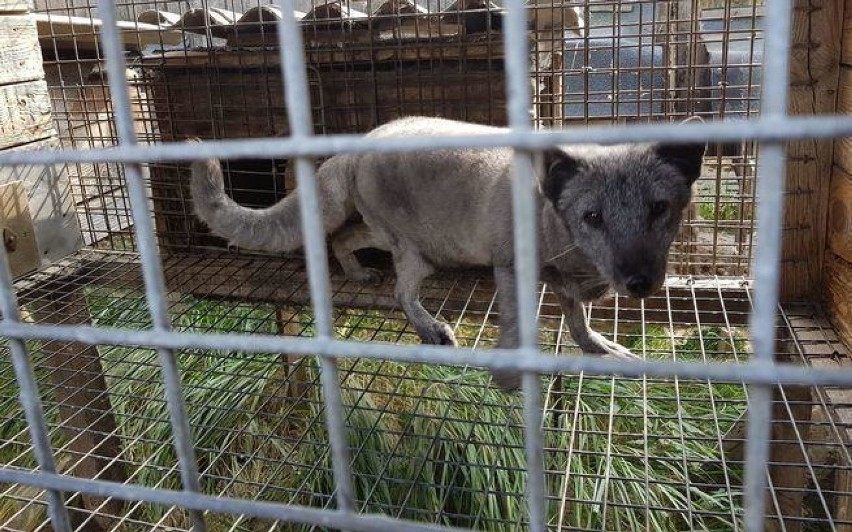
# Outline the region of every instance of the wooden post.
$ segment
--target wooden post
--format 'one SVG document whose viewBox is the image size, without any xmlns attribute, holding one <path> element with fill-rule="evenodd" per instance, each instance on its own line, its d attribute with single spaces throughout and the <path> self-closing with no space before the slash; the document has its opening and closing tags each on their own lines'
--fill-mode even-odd
<svg viewBox="0 0 852 532">
<path fill-rule="evenodd" d="M 768 512 L 766 530 L 784 530 L 788 532 L 798 532 L 802 530 L 802 524 L 804 494 L 808 484 L 807 456 L 803 455 L 800 440 L 806 443 L 809 439 L 811 413 L 811 392 L 808 387 L 794 386 L 779 387 L 774 390 L 772 433 L 770 453 L 770 471 L 772 486 L 781 516 L 776 514 L 774 504 L 767 504 Z"/>
<path fill-rule="evenodd" d="M 282 354 L 282 362 L 287 366 L 287 386 L 286 393 L 288 398 L 295 399 L 303 398 L 308 391 L 310 384 L 308 380 L 306 362 L 302 356 L 287 354 Z M 290 307 L 281 307 L 276 310 L 276 317 L 278 333 L 282 335 L 295 336 L 299 335 L 301 331 L 301 326 L 298 320 L 298 311 Z"/>
<path fill-rule="evenodd" d="M 803 140 L 788 143 L 788 166 L 787 170 L 781 292 L 785 300 L 808 298 L 817 300 L 822 279 L 823 263 L 814 259 L 821 256 L 825 248 L 828 198 L 833 155 L 833 142 L 829 140 Z M 789 109 L 791 115 L 818 115 L 835 114 L 837 107 L 837 94 L 843 25 L 844 0 L 796 0 L 794 4 L 792 46 L 790 69 L 791 79 Z"/>
<path fill-rule="evenodd" d="M 124 464 L 119 458 L 121 445 L 98 350 L 95 346 L 55 341 L 43 343 L 41 349 L 45 357 L 45 364 L 49 369 L 48 378 L 53 390 L 54 399 L 59 406 L 61 428 L 69 442 L 67 449 L 73 454 L 70 462 L 75 464 L 65 473 L 83 478 L 122 482 L 127 479 Z M 45 290 L 39 298 L 29 306 L 32 315 L 39 323 L 60 323 L 64 325 L 90 324 L 87 305 L 79 289 L 70 288 L 63 292 Z M 114 516 L 120 515 L 124 502 L 113 498 L 98 512 Z M 91 511 L 100 507 L 105 498 L 92 495 L 82 495 L 83 507 Z M 109 529 L 111 519 L 105 515 L 99 515 L 87 530 Z"/>
<path fill-rule="evenodd" d="M 689 112 L 689 91 L 694 88 L 693 75 L 693 69 L 688 68 L 691 63 L 694 36 L 692 30 L 692 0 L 678 0 L 669 2 L 667 15 L 669 32 L 667 49 L 669 80 L 669 112 L 680 115 L 684 115 Z"/>
</svg>

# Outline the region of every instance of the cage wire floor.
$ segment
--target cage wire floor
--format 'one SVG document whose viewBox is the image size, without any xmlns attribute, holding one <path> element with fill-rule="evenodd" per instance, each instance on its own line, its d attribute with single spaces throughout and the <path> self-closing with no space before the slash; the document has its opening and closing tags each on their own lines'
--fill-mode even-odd
<svg viewBox="0 0 852 532">
<path fill-rule="evenodd" d="M 741 530 L 742 457 L 747 390 L 739 383 L 646 378 L 634 379 L 564 374 L 544 379 L 545 466 L 551 530 Z M 427 522 L 491 530 L 525 530 L 523 422 L 521 400 L 490 387 L 488 373 L 473 367 L 435 367 L 365 359 L 339 360 L 358 509 Z M 334 491 L 317 364 L 312 358 L 297 359 L 280 353 L 259 354 L 189 350 L 177 353 L 204 493 L 334 508 Z M 94 352 L 72 344 L 29 342 L 60 469 L 71 474 L 172 489 L 181 487 L 156 352 L 150 349 L 103 345 Z M 303 261 L 222 254 L 214 256 L 167 256 L 163 258 L 174 328 L 191 331 L 312 335 L 312 323 Z M 787 388 L 777 390 L 769 512 L 786 516 L 781 530 L 841 530 L 852 525 L 848 512 L 850 457 L 846 443 L 849 426 L 842 390 Z M 640 306 L 620 298 L 591 308 L 592 327 L 651 359 L 743 361 L 750 355 L 746 326 L 750 295 L 749 282 L 712 278 L 691 283 L 673 277 L 669 287 Z M 95 325 L 134 328 L 150 327 L 137 255 L 88 251 L 17 282 L 26 319 L 44 323 L 80 323 L 90 316 Z M 473 348 L 493 347 L 497 334 L 494 289 L 488 277 L 462 274 L 427 280 L 423 289 L 425 307 L 453 325 L 460 344 Z M 336 334 L 353 340 L 410 343 L 419 341 L 392 300 L 391 284 L 364 286 L 333 276 Z M 97 498 L 67 493 L 78 530 L 188 530 L 189 517 L 181 508 Z M 780 310 L 779 348 L 786 359 L 805 364 L 838 363 L 837 341 L 814 307 L 803 305 Z M 0 459 L 4 465 L 30 470 L 37 468 L 8 357 L 0 357 Z M 49 531 L 44 492 L 19 485 L 0 485 L 0 531 Z M 557 307 L 543 286 L 540 299 L 541 343 L 546 350 L 568 357 L 577 352 Z M 207 513 L 210 530 L 306 530 L 312 527 Z"/>
</svg>

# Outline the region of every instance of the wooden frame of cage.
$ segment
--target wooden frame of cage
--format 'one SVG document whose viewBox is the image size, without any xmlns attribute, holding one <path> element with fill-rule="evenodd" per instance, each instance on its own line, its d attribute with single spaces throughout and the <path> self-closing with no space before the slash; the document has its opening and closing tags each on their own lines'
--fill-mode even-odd
<svg viewBox="0 0 852 532">
<path fill-rule="evenodd" d="M 847 139 L 790 143 L 787 188 L 808 191 L 808 196 L 794 195 L 787 200 L 785 213 L 793 228 L 784 235 L 784 260 L 782 264 L 782 290 L 785 300 L 823 300 L 826 313 L 838 334 L 837 350 L 852 344 L 852 141 Z M 852 113 L 852 0 L 800 0 L 795 4 L 790 108 L 797 114 Z M 28 12 L 28 3 L 18 0 L 0 0 L 0 104 L 0 149 L 35 149 L 56 147 L 33 19 Z M 98 281 L 98 268 L 116 266 L 82 261 L 41 283 L 26 288 L 21 295 L 24 301 L 40 301 L 39 294 L 65 291 L 66 297 L 35 309 L 46 322 L 51 320 L 56 307 L 83 309 L 78 289 L 88 281 Z M 78 433 L 76 442 L 83 449 L 99 448 L 102 452 L 83 461 L 78 474 L 105 472 L 116 481 L 122 479 L 121 463 L 109 461 L 117 452 L 112 441 L 95 441 L 88 431 L 93 427 L 109 433 L 115 422 L 108 415 L 93 419 L 70 412 L 62 412 L 67 428 Z M 65 371 L 56 372 L 51 378 L 63 380 L 100 372 L 97 350 L 80 346 L 55 344 L 46 346 L 46 350 Z M 256 297 L 281 305 L 282 330 L 287 327 L 286 305 L 307 303 L 307 293 L 288 290 L 286 284 L 259 295 L 249 269 L 242 269 L 247 292 L 240 297 Z M 202 263 L 188 262 L 182 267 L 165 269 L 176 273 L 166 280 L 172 286 L 185 288 L 188 280 L 203 278 L 204 271 L 217 270 L 215 261 Z M 17 170 L 0 167 L 0 182 L 19 179 L 29 184 L 41 181 L 44 172 L 39 169 Z M 773 472 L 776 485 L 801 486 L 805 476 L 794 467 Z M 849 358 L 833 352 L 812 352 L 811 364 L 850 366 Z M 796 462 L 798 450 L 787 444 L 773 450 L 780 461 Z M 32 190 L 29 197 L 30 207 L 37 217 L 43 210 L 46 195 Z M 81 406 L 100 399 L 92 396 L 92 382 L 79 388 L 90 391 L 68 399 Z M 366 293 L 363 301 L 351 301 L 352 305 L 390 305 L 377 294 Z M 138 282 L 138 273 L 129 265 L 119 277 L 123 283 Z M 838 479 L 838 490 L 848 493 L 852 490 L 852 478 L 847 474 Z M 852 518 L 852 503 L 847 494 L 837 513 Z M 39 251 L 49 256 L 67 254 L 67 250 L 47 249 L 42 237 Z M 775 436 L 781 438 L 796 427 L 778 424 Z M 849 398 L 840 391 L 834 394 L 838 403 L 850 404 Z M 86 497 L 82 503 L 89 507 L 99 502 L 98 497 Z M 66 202 L 56 207 L 65 214 L 74 208 Z M 802 390 L 788 388 L 786 393 L 801 394 Z M 848 409 L 840 411 L 839 415 L 852 417 Z M 210 293 L 209 288 L 197 287 L 198 292 Z M 78 311 L 82 323 L 86 321 L 85 312 Z M 229 290 L 221 295 L 233 297 L 236 292 Z M 7 107 L 18 112 L 2 114 Z M 17 107 L 5 102 L 24 102 Z M 795 508 L 796 500 L 784 501 Z M 799 412 L 803 419 L 810 413 Z"/>
</svg>

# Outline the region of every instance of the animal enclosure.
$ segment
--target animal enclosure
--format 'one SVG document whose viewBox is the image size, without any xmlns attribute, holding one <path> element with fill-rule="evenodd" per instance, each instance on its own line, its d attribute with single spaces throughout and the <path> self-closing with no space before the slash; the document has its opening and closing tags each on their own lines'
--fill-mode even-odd
<svg viewBox="0 0 852 532">
<path fill-rule="evenodd" d="M 0 192 L 7 273 L 0 277 L 0 517 L 0 531 L 283 530 L 720 530 L 852 531 L 852 458 L 850 454 L 852 302 L 852 2 L 837 0 L 596 0 L 585 2 L 487 2 L 480 0 L 297 1 L 280 4 L 239 0 L 172 1 L 0 0 Z M 554 143 L 709 140 L 702 175 L 672 251 L 665 288 L 643 301 L 612 295 L 586 308 L 593 329 L 631 349 L 645 360 L 626 362 L 581 356 L 552 291 L 533 280 L 528 259 L 517 261 L 527 327 L 535 317 L 538 342 L 515 352 L 496 352 L 498 304 L 490 271 L 445 271 L 425 281 L 421 294 L 427 310 L 452 326 L 460 348 L 423 348 L 395 301 L 387 254 L 368 251 L 359 258 L 389 275 L 378 285 L 348 282 L 322 243 L 288 256 L 230 248 L 196 219 L 189 191 L 189 158 L 222 156 L 228 194 L 243 206 L 270 206 L 311 178 L 297 161 L 320 162 L 336 152 L 448 148 L 447 138 L 384 145 L 354 136 L 406 115 L 438 116 L 512 128 L 494 142 L 519 149 L 520 158 Z M 486 366 L 526 370 L 523 394 L 508 395 L 491 385 Z M 704 125 L 674 126 L 691 115 L 703 117 Z M 533 212 L 519 207 L 517 235 Z M 459 145 L 483 146 L 462 136 Z"/>
</svg>

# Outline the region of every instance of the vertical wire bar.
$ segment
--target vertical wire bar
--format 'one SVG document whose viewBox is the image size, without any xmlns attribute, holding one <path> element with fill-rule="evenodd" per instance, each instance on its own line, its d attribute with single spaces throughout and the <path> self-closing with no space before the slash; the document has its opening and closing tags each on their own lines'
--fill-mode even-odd
<svg viewBox="0 0 852 532">
<path fill-rule="evenodd" d="M 321 209 L 313 160 L 299 157 L 296 161 L 296 175 L 307 268 L 317 335 L 319 339 L 328 339 L 333 337 L 332 311 L 324 228 L 320 216 Z M 277 26 L 283 85 L 291 135 L 294 139 L 311 137 L 313 130 L 309 90 L 301 29 L 295 18 L 295 0 L 275 0 L 283 15 Z M 330 357 L 320 356 L 322 386 L 325 403 L 326 423 L 329 435 L 334 475 L 337 486 L 337 502 L 339 510 L 347 512 L 354 511 L 355 506 L 341 390 L 336 360 Z"/>
<path fill-rule="evenodd" d="M 536 194 L 535 170 L 533 166 L 533 153 L 516 151 L 513 160 L 512 187 L 512 201 L 515 271 L 517 290 L 518 324 L 521 349 L 534 349 L 537 344 L 537 304 L 535 290 L 538 278 Z M 526 26 L 526 11 L 522 0 L 507 0 L 508 13 L 505 18 L 505 65 L 507 81 L 509 124 L 514 131 L 531 132 L 529 72 L 528 67 L 529 56 Z M 533 372 L 524 372 L 522 380 L 524 394 L 525 446 L 527 465 L 527 493 L 531 532 L 543 532 L 546 528 L 547 510 L 544 477 L 541 391 L 539 376 Z"/>
<path fill-rule="evenodd" d="M 757 222 L 759 238 L 753 268 L 755 287 L 754 309 L 751 316 L 751 335 L 757 364 L 774 365 L 776 339 L 775 318 L 779 297 L 780 268 L 782 237 L 784 178 L 786 174 L 785 146 L 780 141 L 762 144 L 758 187 Z M 751 385 L 745 454 L 744 493 L 745 510 L 744 527 L 747 532 L 763 531 L 765 513 L 766 468 L 769 460 L 769 441 L 771 434 L 771 411 L 772 387 L 768 385 Z M 783 121 L 787 114 L 792 6 L 791 0 L 774 0 L 771 4 L 767 3 L 764 24 L 764 67 L 761 112 L 767 119 Z"/>
<path fill-rule="evenodd" d="M 167 331 L 171 329 L 166 299 L 164 276 L 160 262 L 140 164 L 126 164 L 125 172 L 137 245 L 139 251 L 147 301 L 154 331 Z M 105 54 L 109 87 L 118 137 L 118 146 L 132 146 L 136 144 L 136 138 L 126 79 L 126 67 L 118 29 L 116 25 L 117 17 L 114 3 L 110 0 L 98 0 L 98 7 L 103 24 L 101 32 Z M 166 393 L 166 398 L 183 487 L 185 491 L 201 493 L 199 475 L 185 401 L 182 393 L 178 365 L 174 353 L 169 349 L 159 348 L 158 352 Z M 203 512 L 196 510 L 189 510 L 194 532 L 205 532 L 206 528 Z"/>
<path fill-rule="evenodd" d="M 19 390 L 19 396 L 25 415 L 33 445 L 33 453 L 42 472 L 57 473 L 43 408 L 25 342 L 19 339 L 7 338 L 11 357 Z M 20 314 L 17 297 L 13 287 L 12 275 L 9 266 L 8 257 L 5 247 L 0 243 L 0 298 L 0 309 L 4 322 L 20 322 Z M 49 515 L 53 529 L 59 532 L 70 532 L 72 528 L 62 492 L 52 489 L 47 491 Z"/>
</svg>

